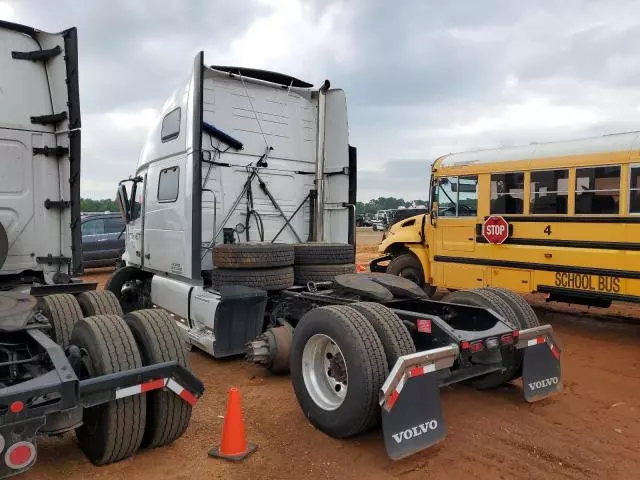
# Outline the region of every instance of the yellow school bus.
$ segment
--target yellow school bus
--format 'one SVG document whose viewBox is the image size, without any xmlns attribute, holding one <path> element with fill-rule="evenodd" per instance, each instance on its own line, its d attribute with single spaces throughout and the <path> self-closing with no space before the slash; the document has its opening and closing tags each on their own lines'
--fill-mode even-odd
<svg viewBox="0 0 640 480">
<path fill-rule="evenodd" d="M 502 287 L 521 292 L 545 292 L 553 300 L 607 307 L 614 300 L 640 302 L 640 133 L 635 132 L 578 140 L 450 154 L 437 159 L 432 166 L 430 205 L 430 213 L 404 220 L 392 226 L 378 249 L 383 256 L 370 263 L 371 271 L 384 271 L 412 279 L 432 294 L 437 287 L 457 289 L 491 286 Z"/>
</svg>

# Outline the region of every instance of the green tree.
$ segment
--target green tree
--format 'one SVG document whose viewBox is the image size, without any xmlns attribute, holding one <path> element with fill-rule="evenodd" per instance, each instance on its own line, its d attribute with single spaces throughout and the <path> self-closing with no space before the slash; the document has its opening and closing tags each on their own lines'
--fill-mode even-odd
<svg viewBox="0 0 640 480">
<path fill-rule="evenodd" d="M 119 210 L 115 200 L 107 199 L 100 199 L 100 200 L 85 198 L 81 198 L 81 212 L 118 212 Z"/>
</svg>

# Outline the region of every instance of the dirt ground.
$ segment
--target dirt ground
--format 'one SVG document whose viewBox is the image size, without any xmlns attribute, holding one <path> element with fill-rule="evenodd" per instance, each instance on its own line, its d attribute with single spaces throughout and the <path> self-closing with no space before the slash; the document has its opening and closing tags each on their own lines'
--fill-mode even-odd
<svg viewBox="0 0 640 480">
<path fill-rule="evenodd" d="M 207 388 L 203 398 L 195 407 L 189 429 L 181 439 L 169 447 L 139 452 L 135 457 L 111 466 L 94 467 L 82 455 L 72 434 L 40 441 L 38 462 L 24 479 L 96 479 L 133 478 L 142 480 L 179 479 L 280 479 L 319 478 L 402 479 L 515 478 L 631 479 L 640 477 L 640 323 L 620 320 L 621 316 L 639 318 L 637 307 L 621 304 L 608 311 L 546 304 L 541 296 L 529 297 L 544 322 L 551 322 L 564 348 L 562 358 L 564 391 L 554 397 L 532 405 L 525 403 L 517 386 L 506 386 L 494 391 L 480 392 L 458 385 L 441 391 L 448 436 L 437 446 L 395 463 L 386 457 L 380 430 L 350 440 L 334 440 L 314 429 L 306 420 L 297 403 L 288 378 L 271 376 L 264 371 L 239 359 L 218 361 L 196 351 L 191 354 L 192 366 Z M 207 457 L 208 450 L 220 441 L 227 389 L 233 386 L 239 387 L 242 393 L 248 439 L 258 445 L 258 451 L 242 463 L 232 464 Z M 359 232 L 358 263 L 366 263 L 374 256 L 381 233 Z M 87 277 L 104 281 L 107 272 L 90 272 Z M 602 314 L 615 316 L 615 320 L 603 320 Z"/>
</svg>

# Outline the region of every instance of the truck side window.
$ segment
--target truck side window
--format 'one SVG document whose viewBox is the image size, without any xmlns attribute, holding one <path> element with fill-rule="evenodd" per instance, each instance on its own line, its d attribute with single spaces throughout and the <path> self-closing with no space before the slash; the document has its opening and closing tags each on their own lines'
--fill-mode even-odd
<svg viewBox="0 0 640 480">
<path fill-rule="evenodd" d="M 516 172 L 514 173 L 491 174 L 491 197 L 490 214 L 523 214 L 524 198 L 524 172 Z"/>
<path fill-rule="evenodd" d="M 459 176 L 457 187 L 458 193 L 458 216 L 477 216 L 477 209 L 478 197 L 477 186 L 478 180 L 477 176 Z"/>
<path fill-rule="evenodd" d="M 175 202 L 177 200 L 179 191 L 179 167 L 175 166 L 161 170 L 159 175 L 158 192 L 157 196 L 158 202 L 165 203 Z"/>
<path fill-rule="evenodd" d="M 557 170 L 535 171 L 531 172 L 530 191 L 531 191 L 530 210 L 531 214 L 568 214 L 568 169 L 561 170 Z"/>
<path fill-rule="evenodd" d="M 620 180 L 620 166 L 606 166 L 602 167 L 580 168 L 576 169 L 575 214 L 619 214 Z"/>
<path fill-rule="evenodd" d="M 180 120 L 181 112 L 179 107 L 166 114 L 162 122 L 161 133 L 161 139 L 163 143 L 174 139 L 179 136 L 180 126 Z"/>
<path fill-rule="evenodd" d="M 442 217 L 445 216 L 457 216 L 457 177 L 444 177 L 439 179 L 438 194 L 438 216 Z"/>
<path fill-rule="evenodd" d="M 632 166 L 630 170 L 630 189 L 629 212 L 632 213 L 640 213 L 640 166 Z"/>
</svg>

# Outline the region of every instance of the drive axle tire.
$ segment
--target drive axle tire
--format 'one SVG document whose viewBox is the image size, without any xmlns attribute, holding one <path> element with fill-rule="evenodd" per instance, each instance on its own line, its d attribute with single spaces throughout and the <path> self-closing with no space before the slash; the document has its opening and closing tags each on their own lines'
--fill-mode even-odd
<svg viewBox="0 0 640 480">
<path fill-rule="evenodd" d="M 106 290 L 95 290 L 93 291 L 82 292 L 77 298 L 79 304 L 85 317 L 89 317 L 99 315 L 114 315 L 123 316 L 123 310 L 116 296 L 113 292 Z"/>
<path fill-rule="evenodd" d="M 247 269 L 270 268 L 290 266 L 294 264 L 294 249 L 292 245 L 280 243 L 246 243 L 242 244 L 222 244 L 216 245 L 213 249 L 213 265 L 220 268 L 233 269 Z"/>
<path fill-rule="evenodd" d="M 143 395 L 133 395 L 83 410 L 83 425 L 76 429 L 76 435 L 80 447 L 91 462 L 97 465 L 102 465 L 125 459 L 137 451 L 141 444 L 144 435 L 147 398 Z M 76 323 L 71 338 L 71 344 L 80 347 L 88 354 L 82 358 L 82 368 L 87 371 L 77 372 L 80 378 L 92 378 L 142 367 L 142 361 L 132 333 L 123 319 L 114 315 L 99 315 L 80 320 Z"/>
<path fill-rule="evenodd" d="M 355 264 L 332 264 L 328 265 L 294 265 L 294 281 L 296 285 L 305 285 L 310 281 L 318 282 L 327 281 L 333 281 L 336 276 L 355 272 Z"/>
<path fill-rule="evenodd" d="M 51 331 L 51 337 L 57 344 L 63 348 L 69 347 L 69 341 L 74 327 L 77 322 L 83 318 L 83 313 L 79 304 L 74 296 L 70 294 L 54 294 L 45 296 L 40 299 L 40 308 L 43 314 L 50 320 L 52 328 Z"/>
<path fill-rule="evenodd" d="M 362 314 L 373 327 L 382 343 L 384 350 L 389 370 L 391 370 L 400 356 L 410 354 L 416 352 L 415 344 L 407 328 L 399 317 L 393 311 L 381 304 L 370 302 L 358 302 L 347 305 L 348 307 L 358 311 Z"/>
<path fill-rule="evenodd" d="M 444 302 L 454 303 L 492 309 L 498 314 L 513 328 L 519 328 L 518 325 L 517 315 L 508 303 L 494 292 L 484 288 L 470 290 L 461 290 L 447 295 L 441 300 Z M 514 379 L 520 374 L 520 369 L 522 362 L 522 353 L 519 351 L 515 351 L 505 357 L 503 354 L 502 364 L 505 370 L 490 373 L 471 379 L 469 383 L 476 389 L 483 390 L 497 387 Z"/>
<path fill-rule="evenodd" d="M 138 268 L 129 266 L 125 266 L 114 271 L 110 276 L 105 285 L 104 289 L 113 293 L 118 301 L 124 313 L 139 309 L 151 308 L 150 283 L 152 275 Z"/>
<path fill-rule="evenodd" d="M 420 260 L 413 253 L 407 253 L 393 258 L 387 267 L 386 273 L 402 277 L 415 283 L 421 287 L 430 298 L 436 293 L 436 288 L 425 282 L 423 270 Z"/>
<path fill-rule="evenodd" d="M 535 312 L 525 299 L 517 293 L 504 288 L 494 287 L 489 287 L 485 289 L 495 293 L 508 303 L 516 313 L 520 329 L 526 329 L 535 327 L 540 325 L 538 317 Z"/>
<path fill-rule="evenodd" d="M 178 327 L 168 312 L 161 309 L 145 309 L 126 314 L 124 318 L 132 332 L 139 350 L 144 366 L 175 360 L 182 366 L 189 370 L 189 359 L 185 344 Z M 141 447 L 153 448 L 169 444 L 181 437 L 188 427 L 192 410 L 191 406 L 172 392 L 161 389 L 151 391 L 146 394 L 147 401 L 146 425 Z"/>
<path fill-rule="evenodd" d="M 326 265 L 349 264 L 355 263 L 355 253 L 354 246 L 349 244 L 337 243 L 308 242 L 293 245 L 295 252 L 295 265 Z"/>
<path fill-rule="evenodd" d="M 380 408 L 378 402 L 378 393 L 386 377 L 387 367 L 383 346 L 374 329 L 361 313 L 345 306 L 328 306 L 310 310 L 300 320 L 294 331 L 290 363 L 292 382 L 297 399 L 303 412 L 315 427 L 334 438 L 344 438 L 360 434 L 377 424 L 380 419 Z"/>
<path fill-rule="evenodd" d="M 269 291 L 278 291 L 287 289 L 293 286 L 293 267 L 282 267 L 270 269 L 228 269 L 214 268 L 211 275 L 213 288 L 219 290 L 222 285 L 242 285 L 256 288 L 260 288 Z"/>
</svg>

